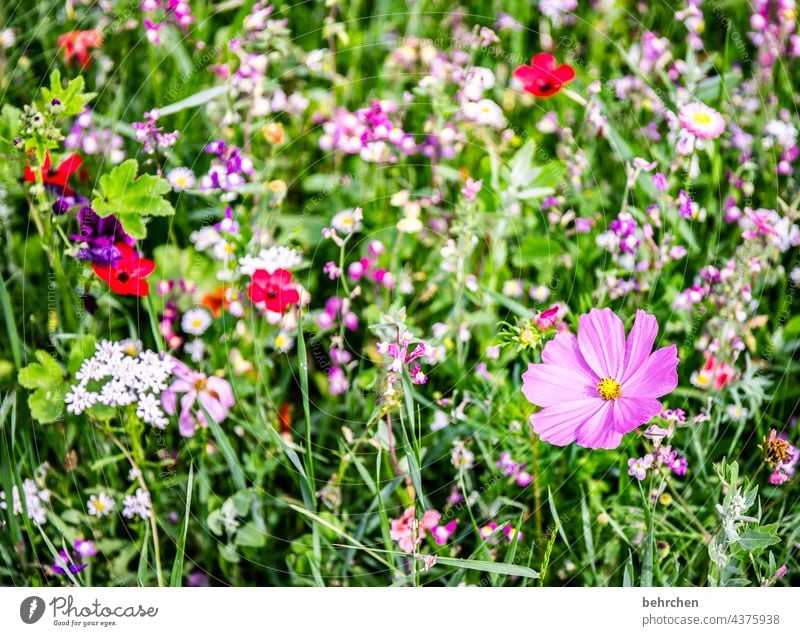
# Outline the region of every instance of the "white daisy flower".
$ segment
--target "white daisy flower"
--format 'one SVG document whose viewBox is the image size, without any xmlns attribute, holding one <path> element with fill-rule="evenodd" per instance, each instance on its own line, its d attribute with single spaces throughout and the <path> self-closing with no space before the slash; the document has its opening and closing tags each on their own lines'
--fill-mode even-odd
<svg viewBox="0 0 800 636">
<path fill-rule="evenodd" d="M 111 514 L 115 508 L 116 504 L 115 500 L 106 493 L 101 491 L 98 495 L 92 495 L 87 502 L 88 513 L 92 516 L 98 517 L 98 518 L 107 516 Z"/>
<path fill-rule="evenodd" d="M 181 324 L 182 329 L 185 333 L 196 336 L 202 335 L 208 328 L 212 321 L 210 314 L 207 310 L 200 308 L 193 308 L 184 313 L 182 317 Z"/>
<path fill-rule="evenodd" d="M 167 180 L 175 191 L 182 191 L 193 187 L 196 182 L 196 178 L 193 172 L 189 168 L 183 167 L 176 167 L 169 171 L 167 175 Z"/>
<path fill-rule="evenodd" d="M 334 216 L 331 222 L 331 226 L 338 231 L 344 234 L 352 234 L 360 231 L 362 226 L 361 222 L 363 218 L 362 208 L 356 208 L 342 210 Z"/>
</svg>

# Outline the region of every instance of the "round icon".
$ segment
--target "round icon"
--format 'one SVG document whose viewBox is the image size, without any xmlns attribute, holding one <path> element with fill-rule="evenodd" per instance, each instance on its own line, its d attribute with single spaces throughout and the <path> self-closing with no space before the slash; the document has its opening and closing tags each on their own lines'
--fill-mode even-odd
<svg viewBox="0 0 800 636">
<path fill-rule="evenodd" d="M 43 599 L 37 596 L 31 596 L 24 599 L 20 606 L 20 617 L 25 624 L 33 624 L 40 620 L 44 613 L 45 609 L 45 603 Z"/>
</svg>

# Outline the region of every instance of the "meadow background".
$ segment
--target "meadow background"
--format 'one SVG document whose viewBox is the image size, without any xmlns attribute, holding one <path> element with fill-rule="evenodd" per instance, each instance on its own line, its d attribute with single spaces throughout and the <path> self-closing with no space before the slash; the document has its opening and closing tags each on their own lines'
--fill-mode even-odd
<svg viewBox="0 0 800 636">
<path fill-rule="evenodd" d="M 784 585 L 800 582 L 798 484 L 798 264 L 797 95 L 799 40 L 795 2 L 630 2 L 557 0 L 453 3 L 434 1 L 275 2 L 9 2 L 0 6 L 0 314 L 0 581 L 5 585 L 591 586 Z M 607 306 L 630 328 L 637 308 L 657 317 L 658 345 L 678 347 L 678 388 L 662 399 L 665 411 L 610 450 L 552 445 L 538 438 L 528 419 L 537 409 L 522 393 L 522 374 L 556 332 L 577 331 L 579 315 Z M 125 400 L 75 409 L 74 388 L 97 348 L 98 361 L 121 363 L 149 351 L 137 378 L 156 376 L 163 353 L 185 365 L 187 382 L 211 401 L 167 406 L 175 375 Z M 124 294 L 108 285 L 84 251 L 102 242 L 87 243 L 80 210 L 117 216 L 142 259 L 154 263 L 144 295 Z M 547 98 L 528 93 L 513 72 L 543 51 L 575 69 L 575 79 Z M 286 303 L 269 311 L 248 296 L 255 271 L 268 266 L 291 272 L 291 281 L 267 283 Z M 678 114 L 699 101 L 724 120 L 724 132 L 707 139 L 688 133 Z M 81 166 L 62 164 L 77 152 Z"/>
</svg>

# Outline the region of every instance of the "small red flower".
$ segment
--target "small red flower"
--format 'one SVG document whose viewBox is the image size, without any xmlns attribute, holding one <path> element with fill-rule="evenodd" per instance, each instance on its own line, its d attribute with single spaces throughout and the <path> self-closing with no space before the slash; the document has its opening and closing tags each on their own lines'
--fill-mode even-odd
<svg viewBox="0 0 800 636">
<path fill-rule="evenodd" d="M 57 186 L 61 189 L 60 194 L 63 196 L 69 196 L 75 193 L 69 186 L 67 182 L 70 176 L 76 172 L 81 167 L 82 161 L 79 155 L 75 154 L 69 156 L 60 163 L 56 169 L 52 169 L 50 154 L 46 153 L 44 163 L 41 170 L 42 179 L 43 183 Z M 24 182 L 37 182 L 36 172 L 27 165 L 24 170 Z"/>
<path fill-rule="evenodd" d="M 141 258 L 138 252 L 131 247 L 124 243 L 116 243 L 115 248 L 120 252 L 120 257 L 115 263 L 107 265 L 93 264 L 93 269 L 97 276 L 106 282 L 113 292 L 122 295 L 132 295 L 142 297 L 147 296 L 149 292 L 148 282 L 143 279 L 152 273 L 156 264 L 150 260 Z"/>
<path fill-rule="evenodd" d="M 64 58 L 66 63 L 70 62 L 75 57 L 82 68 L 87 68 L 91 61 L 90 52 L 90 48 L 99 48 L 103 42 L 102 32 L 98 30 L 87 30 L 83 31 L 72 31 L 61 35 L 57 40 L 57 46 L 64 50 Z"/>
<path fill-rule="evenodd" d="M 523 84 L 524 90 L 538 97 L 549 97 L 555 94 L 566 84 L 575 79 L 575 70 L 566 63 L 556 67 L 556 59 L 550 53 L 539 53 L 533 57 L 530 66 L 522 65 L 515 69 L 514 74 Z"/>
<path fill-rule="evenodd" d="M 295 304 L 299 302 L 300 296 L 296 288 L 291 285 L 292 277 L 291 273 L 281 268 L 271 273 L 264 270 L 257 270 L 253 273 L 251 282 L 248 288 L 248 297 L 255 303 L 264 302 L 268 310 L 277 313 L 283 313 L 290 304 Z"/>
</svg>

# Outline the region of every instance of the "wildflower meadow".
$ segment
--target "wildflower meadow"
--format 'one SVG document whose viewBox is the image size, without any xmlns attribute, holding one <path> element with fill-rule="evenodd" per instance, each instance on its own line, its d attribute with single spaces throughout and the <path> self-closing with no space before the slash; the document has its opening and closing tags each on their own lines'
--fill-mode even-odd
<svg viewBox="0 0 800 636">
<path fill-rule="evenodd" d="M 796 0 L 474 0 L 380 0 L 277 2 L 245 0 L 7 0 L 0 4 L 0 579 L 4 586 L 616 586 L 789 586 L 800 583 L 800 300 L 800 115 L 800 33 Z"/>
</svg>

